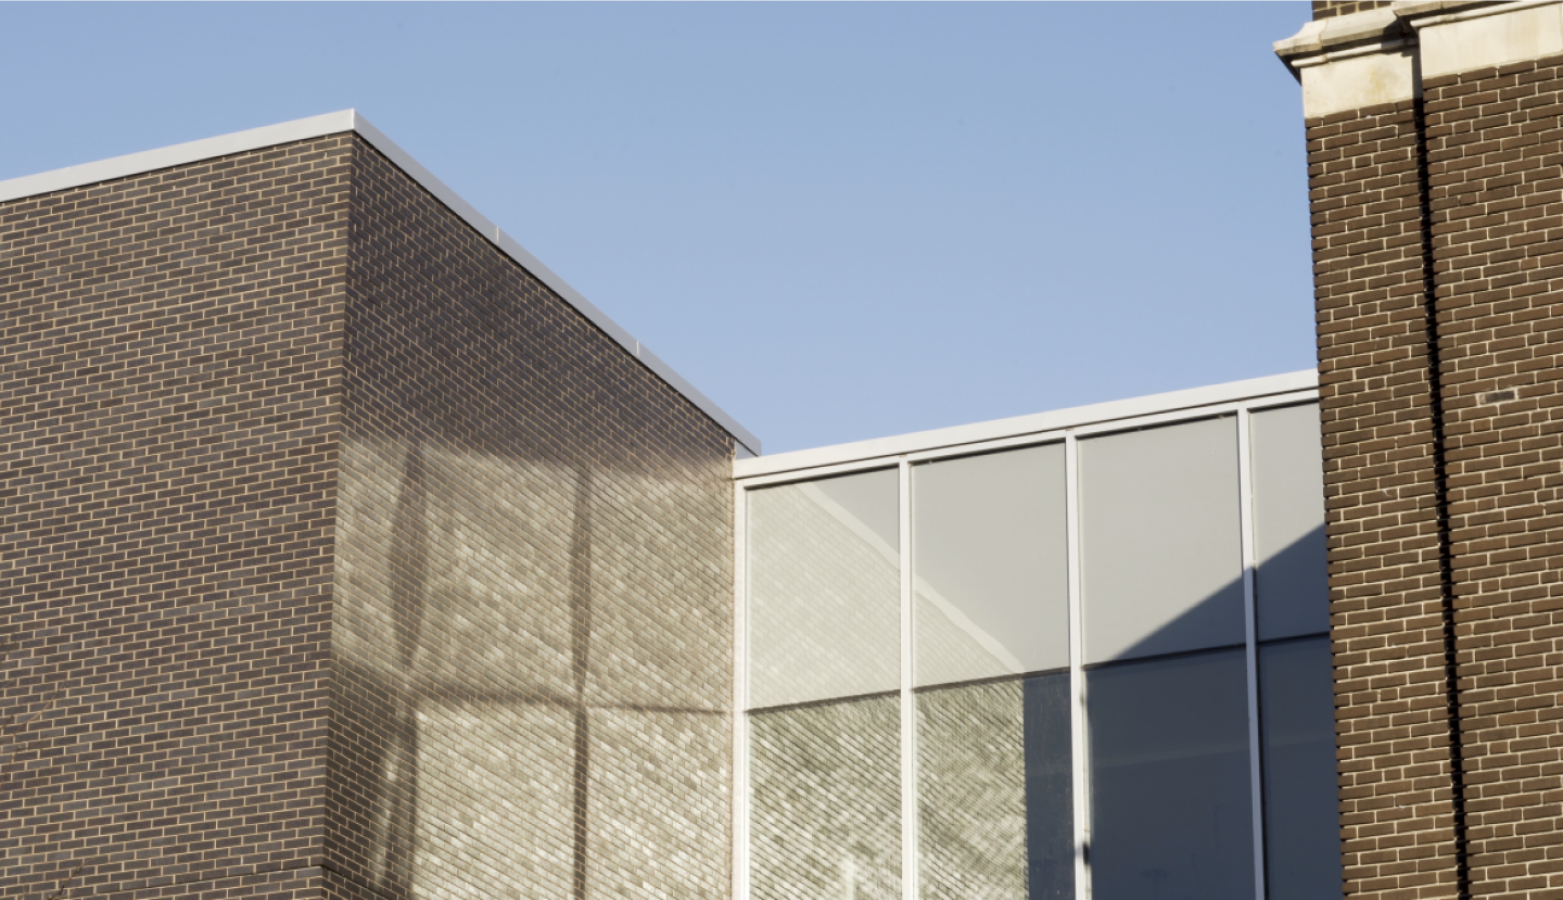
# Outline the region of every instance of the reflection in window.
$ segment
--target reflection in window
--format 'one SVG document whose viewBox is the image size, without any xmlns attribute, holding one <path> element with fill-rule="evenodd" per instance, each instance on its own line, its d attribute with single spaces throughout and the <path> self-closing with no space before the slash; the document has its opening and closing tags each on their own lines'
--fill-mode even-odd
<svg viewBox="0 0 1563 900">
<path fill-rule="evenodd" d="M 984 684 L 931 690 L 918 694 L 919 864 L 921 897 L 933 900 L 961 900 L 972 897 L 1012 900 L 1065 900 L 1073 897 L 1072 774 L 1067 672 Z"/>
<path fill-rule="evenodd" d="M 1086 663 L 1093 663 L 1243 643 L 1245 638 L 1239 515 L 1237 440 L 1234 417 L 1225 417 L 1085 439 L 1080 442 L 1080 509 Z"/>
<path fill-rule="evenodd" d="M 764 707 L 897 690 L 900 683 L 900 609 L 898 472 L 891 469 L 750 491 L 748 495 L 749 635 L 749 706 Z"/>
<path fill-rule="evenodd" d="M 1261 737 L 1268 895 L 1271 900 L 1312 900 L 1342 896 L 1342 882 L 1330 640 L 1327 636 L 1263 645 L 1259 648 L 1261 703 Z"/>
<path fill-rule="evenodd" d="M 755 900 L 796 900 L 802 898 L 869 900 L 900 900 L 901 889 L 900 699 L 890 696 L 750 713 L 751 773 L 750 879 Z"/>
<path fill-rule="evenodd" d="M 1066 558 L 1064 450 L 1061 443 L 921 464 L 912 469 L 912 516 L 915 582 L 916 685 L 930 685 L 1057 668 L 1068 666 L 1067 562 Z"/>
<path fill-rule="evenodd" d="M 1257 563 L 1256 586 L 1258 636 L 1262 640 L 1326 632 L 1329 628 L 1323 471 L 1319 415 L 1316 403 L 1255 412 L 1251 420 L 1251 442 L 1255 547 Z"/>
<path fill-rule="evenodd" d="M 1244 652 L 1225 650 L 1106 666 L 1088 673 L 1092 808 L 1090 856 L 1095 900 L 1138 900 L 1188 897 L 1203 900 L 1251 900 L 1254 892 L 1252 819 Z"/>
</svg>

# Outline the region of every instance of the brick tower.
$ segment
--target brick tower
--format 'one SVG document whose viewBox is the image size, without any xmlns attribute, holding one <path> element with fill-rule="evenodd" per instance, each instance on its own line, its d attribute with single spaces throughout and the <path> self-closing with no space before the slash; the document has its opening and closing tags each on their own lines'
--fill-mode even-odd
<svg viewBox="0 0 1563 900">
<path fill-rule="evenodd" d="M 1301 80 L 1307 132 L 1327 500 L 1332 622 L 1346 893 L 1351 897 L 1554 896 L 1563 886 L 1563 471 L 1563 121 L 1563 6 L 1554 2 L 1314 3 L 1315 20 L 1275 49 Z"/>
</svg>

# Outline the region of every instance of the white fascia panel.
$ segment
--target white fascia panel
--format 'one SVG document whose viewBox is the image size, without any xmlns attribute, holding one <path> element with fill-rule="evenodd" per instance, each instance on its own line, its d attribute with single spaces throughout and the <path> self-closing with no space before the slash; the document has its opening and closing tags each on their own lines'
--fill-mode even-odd
<svg viewBox="0 0 1563 900">
<path fill-rule="evenodd" d="M 757 455 L 762 451 L 760 441 L 586 298 L 463 199 L 355 110 L 345 110 L 56 170 L 0 182 L 0 203 L 188 164 L 214 158 L 349 131 L 356 133 L 526 271 L 532 274 L 733 436 L 743 451 Z"/>
<path fill-rule="evenodd" d="M 1315 389 L 1318 385 L 1317 371 L 1311 369 L 1265 377 L 972 424 L 734 461 L 734 479 L 740 479 L 960 446 L 1037 433 L 1050 432 L 1219 404 Z"/>
</svg>

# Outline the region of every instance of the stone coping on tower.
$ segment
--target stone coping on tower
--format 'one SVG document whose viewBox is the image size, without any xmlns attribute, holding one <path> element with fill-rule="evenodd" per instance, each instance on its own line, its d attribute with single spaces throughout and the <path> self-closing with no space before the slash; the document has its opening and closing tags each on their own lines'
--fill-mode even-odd
<svg viewBox="0 0 1563 900">
<path fill-rule="evenodd" d="M 1424 81 L 1563 54 L 1563 0 L 1513 0 L 1497 3 L 1462 0 L 1398 0 L 1389 6 L 1307 22 L 1294 36 L 1274 43 L 1274 50 L 1302 84 L 1304 114 L 1309 120 L 1420 98 Z"/>
<path fill-rule="evenodd" d="M 506 255 L 538 279 L 734 437 L 739 446 L 739 455 L 762 453 L 760 440 L 680 375 L 663 360 L 478 211 L 355 110 L 349 109 L 1 181 L 0 203 L 132 176 L 243 152 L 350 131 L 355 132 Z"/>
</svg>

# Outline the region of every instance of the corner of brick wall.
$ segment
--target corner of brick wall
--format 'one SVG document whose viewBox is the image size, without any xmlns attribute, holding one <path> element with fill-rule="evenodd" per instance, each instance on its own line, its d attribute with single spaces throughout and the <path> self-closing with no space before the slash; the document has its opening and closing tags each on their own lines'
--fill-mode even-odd
<svg viewBox="0 0 1563 900">
<path fill-rule="evenodd" d="M 340 504 L 332 652 L 332 744 L 327 856 L 342 897 L 627 896 L 726 897 L 729 891 L 732 574 L 731 437 L 361 140 L 354 151 Z"/>
</svg>

